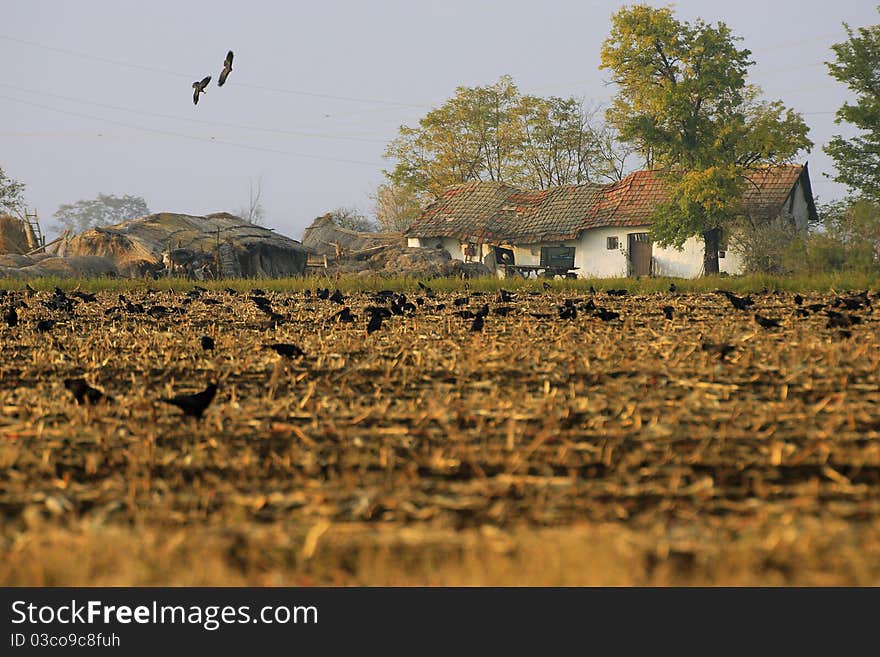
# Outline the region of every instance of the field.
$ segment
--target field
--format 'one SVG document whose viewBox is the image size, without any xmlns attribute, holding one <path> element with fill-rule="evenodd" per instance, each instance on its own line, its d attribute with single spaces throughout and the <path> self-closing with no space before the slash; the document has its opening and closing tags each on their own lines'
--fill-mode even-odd
<svg viewBox="0 0 880 657">
<path fill-rule="evenodd" d="M 497 281 L 428 281 L 430 293 L 408 280 L 387 283 L 415 305 L 368 335 L 368 306 L 390 306 L 374 295 L 383 282 L 302 280 L 294 282 L 221 282 L 200 293 L 182 282 L 82 284 L 98 293 L 93 303 L 73 296 L 73 312 L 52 309 L 54 281 L 43 281 L 30 293 L 18 282 L 0 301 L 0 309 L 19 304 L 17 326 L 0 323 L 0 585 L 668 585 L 880 584 L 880 389 L 877 296 L 855 294 L 875 281 L 856 280 L 850 287 L 754 280 L 678 282 L 671 293 L 667 281 L 614 281 L 630 294 L 610 295 L 611 283 L 560 282 L 507 284 L 516 297 L 502 302 Z M 201 391 L 210 381 L 219 384 L 217 396 L 199 421 L 158 400 L 180 393 Z M 65 387 L 64 379 L 81 376 L 114 399 L 80 406 Z M 750 310 L 736 310 L 717 288 L 752 294 Z M 306 355 L 287 359 L 262 345 L 294 342 Z M 489 305 L 482 332 L 457 313 Z M 262 287 L 274 317 L 251 301 L 253 287 Z M 317 297 L 317 288 L 342 289 L 342 303 Z M 829 327 L 829 310 L 841 313 L 852 326 Z M 780 328 L 762 328 L 754 313 L 780 320 Z M 347 306 L 356 317 L 351 324 L 333 318 Z M 621 314 L 604 322 L 592 306 Z M 212 352 L 201 348 L 202 334 L 216 341 Z M 57 320 L 47 332 L 36 329 L 42 319 Z M 577 316 L 561 320 L 567 301 Z"/>
</svg>

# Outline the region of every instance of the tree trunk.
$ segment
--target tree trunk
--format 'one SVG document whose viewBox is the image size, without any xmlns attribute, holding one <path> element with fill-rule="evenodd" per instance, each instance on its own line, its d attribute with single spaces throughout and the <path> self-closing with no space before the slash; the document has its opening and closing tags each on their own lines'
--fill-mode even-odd
<svg viewBox="0 0 880 657">
<path fill-rule="evenodd" d="M 703 233 L 704 245 L 704 260 L 703 269 L 706 276 L 719 274 L 719 259 L 718 255 L 721 233 L 721 229 L 716 227 Z"/>
</svg>

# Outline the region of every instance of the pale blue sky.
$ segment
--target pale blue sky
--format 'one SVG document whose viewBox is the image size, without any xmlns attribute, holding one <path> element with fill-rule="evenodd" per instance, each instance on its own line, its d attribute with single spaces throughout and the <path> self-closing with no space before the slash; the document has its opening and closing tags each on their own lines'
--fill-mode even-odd
<svg viewBox="0 0 880 657">
<path fill-rule="evenodd" d="M 509 73 L 523 92 L 607 101 L 614 89 L 603 84 L 608 74 L 598 69 L 600 47 L 609 30 L 611 14 L 626 2 L 561 0 L 489 2 L 459 0 L 431 3 L 399 0 L 351 2 L 224 1 L 46 0 L 4 0 L 0 29 L 0 163 L 10 176 L 28 184 L 27 201 L 38 210 L 45 230 L 57 206 L 101 193 L 142 195 L 152 210 L 200 214 L 240 208 L 247 200 L 249 178 L 262 177 L 268 225 L 298 240 L 312 218 L 343 205 L 372 213 L 369 195 L 383 179 L 383 150 L 401 124 L 415 125 L 422 114 L 451 96 L 456 86 L 489 84 Z M 829 77 L 822 62 L 831 58 L 829 46 L 844 39 L 842 21 L 858 27 L 880 21 L 872 2 L 852 0 L 743 2 L 677 2 L 679 17 L 725 21 L 754 53 L 751 81 L 763 86 L 766 98 L 779 99 L 804 114 L 817 147 L 808 155 L 815 194 L 825 201 L 846 193 L 823 175 L 834 171 L 820 147 L 835 133 L 852 134 L 834 123 L 834 112 L 847 96 L 845 88 Z M 215 83 L 227 49 L 235 50 L 235 69 L 222 89 Z M 191 82 L 209 74 L 215 78 L 197 107 L 193 105 Z"/>
</svg>

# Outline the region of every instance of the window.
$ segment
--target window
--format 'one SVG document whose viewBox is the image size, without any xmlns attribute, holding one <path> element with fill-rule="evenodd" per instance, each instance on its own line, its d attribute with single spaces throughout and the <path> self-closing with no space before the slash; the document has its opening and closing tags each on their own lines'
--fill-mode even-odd
<svg viewBox="0 0 880 657">
<path fill-rule="evenodd" d="M 617 236 L 611 236 L 606 238 L 606 246 L 607 250 L 614 250 L 618 249 L 619 243 Z"/>
<path fill-rule="evenodd" d="M 540 266 L 547 267 L 564 268 L 569 269 L 574 268 L 575 247 L 541 247 Z"/>
</svg>

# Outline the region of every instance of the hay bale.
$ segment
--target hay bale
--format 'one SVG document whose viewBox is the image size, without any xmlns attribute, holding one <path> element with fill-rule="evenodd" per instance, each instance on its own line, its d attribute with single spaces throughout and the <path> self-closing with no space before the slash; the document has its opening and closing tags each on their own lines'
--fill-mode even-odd
<svg viewBox="0 0 880 657">
<path fill-rule="evenodd" d="M 15 217 L 7 215 L 0 215 L 0 253 L 5 254 L 22 254 L 26 253 L 30 250 L 23 222 L 19 219 Z"/>
<path fill-rule="evenodd" d="M 279 277 L 302 275 L 305 270 L 307 253 L 300 243 L 266 228 L 248 223 L 228 213 L 217 213 L 202 217 L 169 213 L 160 213 L 114 225 L 88 230 L 59 245 L 56 254 L 65 256 L 78 255 L 102 256 L 112 261 L 120 275 L 136 277 L 164 272 L 163 253 L 178 249 L 190 249 L 200 260 L 218 264 L 222 244 L 227 252 L 230 248 L 239 266 L 220 273 L 224 276 L 239 274 L 246 277 L 261 276 Z"/>
</svg>

